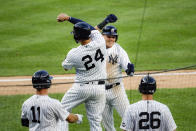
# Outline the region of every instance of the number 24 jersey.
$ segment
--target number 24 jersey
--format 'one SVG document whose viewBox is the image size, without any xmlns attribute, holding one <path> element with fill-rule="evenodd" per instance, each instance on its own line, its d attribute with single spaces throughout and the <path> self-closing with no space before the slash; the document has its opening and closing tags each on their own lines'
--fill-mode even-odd
<svg viewBox="0 0 196 131">
<path fill-rule="evenodd" d="M 76 48 L 74 48 L 71 50 L 69 52 L 66 58 L 62 63 L 63 68 L 68 70 L 73 68 L 71 67 L 74 67 L 76 70 L 76 81 L 85 81 L 99 79 L 105 79 L 106 77 L 106 46 L 105 41 L 102 35 L 99 31 L 95 30 L 92 30 L 90 36 L 91 40 L 88 44 L 84 45 L 81 45 Z"/>
</svg>

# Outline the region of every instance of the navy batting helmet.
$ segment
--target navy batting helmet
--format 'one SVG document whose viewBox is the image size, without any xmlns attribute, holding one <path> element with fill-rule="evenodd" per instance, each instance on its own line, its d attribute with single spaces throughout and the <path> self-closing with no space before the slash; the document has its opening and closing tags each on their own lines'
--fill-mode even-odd
<svg viewBox="0 0 196 131">
<path fill-rule="evenodd" d="M 118 38 L 117 30 L 114 26 L 108 25 L 110 26 L 105 26 L 102 31 L 103 36 L 104 35 L 111 36 L 116 36 L 116 42 Z"/>
<path fill-rule="evenodd" d="M 52 82 L 51 81 L 52 78 L 47 71 L 43 70 L 38 70 L 40 71 L 35 72 L 32 77 L 32 80 L 33 88 L 40 89 L 45 89 L 50 88 Z"/>
<path fill-rule="evenodd" d="M 155 93 L 156 89 L 156 80 L 152 77 L 148 75 L 149 76 L 146 76 L 142 78 L 140 83 L 139 88 L 140 93 L 145 94 L 151 94 Z"/>
<path fill-rule="evenodd" d="M 78 22 L 78 23 L 74 25 L 73 30 L 74 38 L 77 43 L 80 41 L 78 40 L 88 40 L 90 37 L 91 31 L 90 27 L 87 23 L 83 22 Z"/>
</svg>

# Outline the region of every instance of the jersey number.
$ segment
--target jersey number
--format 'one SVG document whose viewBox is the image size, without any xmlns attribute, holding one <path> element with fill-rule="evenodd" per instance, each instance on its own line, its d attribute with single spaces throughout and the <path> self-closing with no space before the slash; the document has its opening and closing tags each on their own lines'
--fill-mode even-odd
<svg viewBox="0 0 196 131">
<path fill-rule="evenodd" d="M 37 112 L 35 112 L 35 106 L 33 106 L 31 107 L 32 115 L 33 117 L 32 122 L 35 122 L 40 123 L 40 107 L 37 107 Z M 38 117 L 36 120 L 36 113 Z"/>
<path fill-rule="evenodd" d="M 84 64 L 84 65 L 87 71 L 88 70 L 89 70 L 95 67 L 95 64 L 94 63 L 90 64 L 93 60 L 91 56 L 89 55 L 85 55 L 87 56 L 82 57 L 82 61 L 86 61 Z M 97 49 L 95 54 L 95 58 L 93 58 L 97 61 L 101 60 L 101 63 L 104 59 L 103 55 L 104 56 L 101 51 L 100 49 Z"/>
<path fill-rule="evenodd" d="M 141 119 L 139 122 L 139 129 L 149 129 L 151 126 L 152 129 L 156 129 L 160 127 L 161 120 L 157 118 L 154 118 L 154 115 L 159 115 L 160 117 L 161 113 L 159 112 L 150 112 L 152 113 L 145 112 L 141 112 L 139 115 L 140 117 L 145 116 L 145 119 Z M 148 121 L 149 123 L 149 119 L 150 120 L 150 124 L 147 124 Z M 150 116 L 150 119 L 149 118 Z"/>
</svg>

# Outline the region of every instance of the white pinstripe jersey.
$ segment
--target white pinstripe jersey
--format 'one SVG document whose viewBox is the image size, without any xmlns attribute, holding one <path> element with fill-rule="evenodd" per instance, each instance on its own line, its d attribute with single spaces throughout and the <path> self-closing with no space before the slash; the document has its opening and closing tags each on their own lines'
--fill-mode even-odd
<svg viewBox="0 0 196 131">
<path fill-rule="evenodd" d="M 122 75 L 122 69 L 126 70 L 127 68 L 128 63 L 131 63 L 128 56 L 126 52 L 119 44 L 115 43 L 114 44 L 112 47 L 107 49 L 107 64 L 106 62 L 107 68 L 107 76 L 108 78 L 121 77 Z M 109 80 L 108 83 L 109 84 L 120 82 L 123 80 L 121 79 L 112 79 L 114 80 Z"/>
<path fill-rule="evenodd" d="M 142 100 L 138 102 L 130 105 L 129 105 L 125 112 L 120 128 L 127 131 L 172 131 L 176 129 L 177 127 L 170 111 L 168 107 L 165 105 L 161 103 L 154 100 Z"/>
<path fill-rule="evenodd" d="M 103 37 L 100 32 L 96 30 L 93 30 L 92 29 L 90 39 L 91 37 L 91 42 L 86 45 L 81 45 L 76 48 L 74 48 L 71 50 L 69 52 L 66 58 L 62 63 L 63 68 L 66 69 L 70 69 L 73 67 L 75 67 L 76 71 L 76 81 L 85 81 L 97 79 L 105 79 L 106 77 L 106 48 L 105 41 Z"/>
<path fill-rule="evenodd" d="M 58 131 L 57 126 L 59 120 L 64 121 L 68 117 L 69 113 L 63 109 L 61 104 L 58 100 L 50 98 L 48 95 L 34 95 L 28 99 L 23 103 L 22 110 L 21 118 L 24 118 L 29 120 L 29 130 L 32 131 Z"/>
</svg>

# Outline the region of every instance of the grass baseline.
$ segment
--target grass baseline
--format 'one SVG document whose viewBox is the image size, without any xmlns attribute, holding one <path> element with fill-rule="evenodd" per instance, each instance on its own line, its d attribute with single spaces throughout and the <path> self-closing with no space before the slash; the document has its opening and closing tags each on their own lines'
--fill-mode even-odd
<svg viewBox="0 0 196 131">
<path fill-rule="evenodd" d="M 159 101 L 162 103 L 167 104 L 170 109 L 177 125 L 178 127 L 178 131 L 189 131 L 196 128 L 195 122 L 196 120 L 195 115 L 196 117 L 196 103 L 195 105 L 196 98 L 196 94 L 193 92 L 196 92 L 196 88 L 186 88 L 182 89 L 158 89 L 154 96 L 155 100 Z M 13 130 L 18 131 L 27 131 L 28 129 L 29 128 L 22 127 L 20 124 L 21 107 L 23 102 L 32 95 L 14 95 L 12 96 L 0 96 L 0 118 L 1 124 L 0 122 L 1 131 L 9 131 Z M 75 131 L 79 129 L 82 131 L 86 131 L 89 130 L 89 126 L 85 111 L 84 104 L 82 104 L 72 110 L 73 113 L 79 113 L 84 115 L 84 120 L 82 124 L 80 125 L 74 124 L 70 124 L 70 131 Z M 141 99 L 141 95 L 135 90 L 131 90 L 126 92 L 130 101 L 130 103 L 132 103 L 136 102 Z M 114 112 L 114 121 L 117 131 L 121 130 L 120 129 L 119 127 L 121 122 L 121 119 L 115 110 Z M 56 99 L 61 100 L 64 94 L 50 94 L 51 97 Z"/>
<path fill-rule="evenodd" d="M 1 66 L 0 76 L 6 76 L 31 75 L 36 71 L 40 69 L 45 69 L 51 74 L 64 74 L 61 64 L 69 50 L 79 45 L 74 43 L 73 36 L 69 34 L 72 31 L 73 25 L 69 23 L 57 23 L 56 20 L 57 15 L 61 12 L 65 12 L 72 16 L 79 18 L 86 21 L 94 26 L 104 19 L 105 16 L 111 13 L 115 13 L 119 18 L 117 22 L 111 25 L 117 26 L 119 37 L 117 42 L 125 49 L 134 65 L 136 50 L 140 28 L 142 12 L 143 12 L 144 0 L 132 0 L 131 2 L 128 0 L 119 1 L 103 0 L 96 1 L 68 0 L 66 2 L 62 0 L 38 0 L 34 1 L 14 0 L 13 2 L 0 0 L 1 3 L 0 20 L 0 68 Z M 168 69 L 195 64 L 196 55 L 195 50 L 196 50 L 195 41 L 196 40 L 195 33 L 196 20 L 195 9 L 196 4 L 195 0 L 169 0 L 150 0 L 147 4 L 143 29 L 140 45 L 136 70 L 157 70 Z M 72 70 L 67 73 L 73 73 L 76 71 Z M 11 17 L 14 20 L 10 20 Z"/>
</svg>

